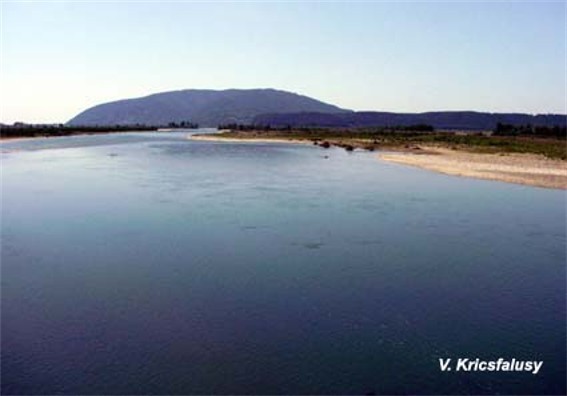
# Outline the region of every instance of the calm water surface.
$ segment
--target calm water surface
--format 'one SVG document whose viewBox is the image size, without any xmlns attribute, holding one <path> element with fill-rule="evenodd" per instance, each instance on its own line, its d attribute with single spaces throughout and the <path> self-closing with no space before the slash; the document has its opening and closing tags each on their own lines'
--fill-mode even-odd
<svg viewBox="0 0 567 396">
<path fill-rule="evenodd" d="M 58 138 L 2 143 L 1 346 L 2 394 L 378 394 L 565 394 L 565 192 L 447 176 L 376 160 L 375 154 L 288 144 L 188 142 L 185 133 L 143 133 Z M 544 360 L 540 373 L 440 373 L 438 358 L 463 358 Z"/>
</svg>

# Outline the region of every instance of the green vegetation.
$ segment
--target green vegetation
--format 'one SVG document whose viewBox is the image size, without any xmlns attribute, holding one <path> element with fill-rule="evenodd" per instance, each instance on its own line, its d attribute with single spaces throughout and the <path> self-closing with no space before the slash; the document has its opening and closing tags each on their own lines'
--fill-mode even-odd
<svg viewBox="0 0 567 396">
<path fill-rule="evenodd" d="M 138 125 L 120 126 L 122 125 L 110 126 L 66 126 L 62 124 L 47 125 L 43 124 L 39 125 L 21 124 L 17 124 L 11 125 L 0 125 L 0 136 L 2 139 L 9 138 L 34 137 L 45 137 L 66 136 L 82 134 L 96 134 L 116 132 L 139 131 L 151 131 L 159 129 L 153 126 Z"/>
<path fill-rule="evenodd" d="M 153 126 L 140 124 L 128 125 L 100 126 L 69 126 L 62 124 L 32 124 L 16 123 L 13 125 L 0 125 L 0 138 L 4 139 L 8 138 L 37 137 L 47 137 L 66 136 L 84 134 L 100 134 L 118 132 L 143 131 L 155 131 L 162 127 L 175 128 L 198 128 L 198 125 L 187 121 L 183 121 L 179 123 L 172 122 L 165 126 Z"/>
<path fill-rule="evenodd" d="M 549 158 L 567 160 L 567 149 L 565 139 L 528 137 L 518 136 L 488 136 L 472 134 L 473 135 L 449 135 L 442 136 L 431 136 L 420 139 L 419 143 L 436 143 L 448 146 L 455 149 L 463 149 L 469 151 L 489 153 L 528 153 L 544 155 Z"/>
<path fill-rule="evenodd" d="M 550 127 L 551 126 L 534 126 L 530 124 L 524 125 L 515 125 L 498 123 L 494 131 L 494 135 L 499 136 L 523 136 L 546 137 L 565 139 L 567 136 L 567 127 L 558 125 Z"/>
<path fill-rule="evenodd" d="M 197 129 L 199 128 L 199 124 L 190 122 L 191 121 L 183 121 L 179 122 L 172 122 L 168 123 L 168 127 L 171 128 L 176 128 L 193 129 Z"/>
<path fill-rule="evenodd" d="M 272 131 L 288 131 L 309 133 L 328 132 L 341 132 L 341 129 L 337 128 L 319 127 L 293 127 L 289 126 L 281 127 L 274 127 L 270 125 L 246 124 L 240 124 L 233 123 L 229 124 L 222 124 L 218 126 L 218 130 L 245 131 L 257 131 L 261 132 Z M 342 129 L 342 131 L 351 131 L 361 132 L 365 131 L 371 133 L 402 131 L 411 132 L 432 132 L 435 130 L 433 126 L 425 124 L 415 124 L 417 125 L 401 126 L 378 127 L 370 128 L 350 128 Z"/>
<path fill-rule="evenodd" d="M 348 146 L 355 148 L 370 150 L 381 149 L 404 149 L 412 150 L 417 149 L 420 145 L 452 148 L 466 151 L 488 153 L 525 153 L 540 154 L 550 158 L 567 160 L 567 150 L 565 136 L 557 137 L 519 136 L 498 136 L 488 132 L 465 133 L 459 132 L 426 132 L 418 128 L 404 127 L 340 129 L 325 128 L 269 129 L 250 128 L 242 127 L 220 134 L 221 137 L 246 139 L 250 138 L 309 140 L 322 147 L 335 146 L 343 147 L 348 150 Z"/>
</svg>

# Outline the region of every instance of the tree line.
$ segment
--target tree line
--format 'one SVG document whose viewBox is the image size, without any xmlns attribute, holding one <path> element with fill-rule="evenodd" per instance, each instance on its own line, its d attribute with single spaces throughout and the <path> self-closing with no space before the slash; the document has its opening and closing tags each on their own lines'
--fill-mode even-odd
<svg viewBox="0 0 567 396">
<path fill-rule="evenodd" d="M 194 123 L 190 121 L 182 121 L 178 122 L 169 122 L 168 125 L 169 128 L 181 128 L 192 129 L 196 129 L 200 128 L 198 123 Z"/>
<path fill-rule="evenodd" d="M 187 121 L 171 122 L 166 125 L 148 125 L 139 123 L 126 125 L 85 125 L 71 126 L 63 124 L 29 124 L 18 122 L 11 125 L 0 124 L 0 137 L 5 138 L 30 137 L 67 136 L 81 134 L 89 134 L 138 131 L 155 131 L 161 128 L 187 128 L 191 129 L 198 128 L 198 124 Z"/>
<path fill-rule="evenodd" d="M 558 125 L 552 126 L 535 126 L 530 124 L 522 125 L 515 125 L 511 124 L 497 123 L 496 127 L 492 133 L 496 136 L 524 136 L 543 137 L 560 138 L 564 139 L 567 138 L 567 127 Z"/>
<path fill-rule="evenodd" d="M 140 131 L 148 131 L 157 130 L 159 127 L 142 125 L 141 124 L 133 125 L 96 126 L 67 126 L 63 124 L 43 125 L 36 125 L 17 123 L 13 125 L 0 125 L 0 137 L 4 138 L 19 137 L 63 136 L 79 134 L 89 134 L 115 132 Z"/>
<path fill-rule="evenodd" d="M 338 128 L 308 126 L 300 127 L 293 127 L 289 125 L 281 126 L 274 126 L 267 124 L 246 124 L 230 123 L 228 124 L 222 124 L 218 125 L 218 130 L 247 131 L 288 131 L 313 132 L 329 131 Z M 435 128 L 431 125 L 423 124 L 414 124 L 416 125 L 398 126 L 394 126 L 374 127 L 376 133 L 405 131 L 408 132 L 434 132 Z M 367 126 L 365 129 L 370 129 Z"/>
</svg>

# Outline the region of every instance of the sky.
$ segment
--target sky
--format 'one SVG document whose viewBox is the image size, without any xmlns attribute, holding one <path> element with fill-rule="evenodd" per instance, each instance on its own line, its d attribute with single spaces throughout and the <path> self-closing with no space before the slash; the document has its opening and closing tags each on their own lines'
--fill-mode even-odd
<svg viewBox="0 0 567 396">
<path fill-rule="evenodd" d="M 275 88 L 303 94 L 347 109 L 406 112 L 419 112 L 439 110 L 469 110 L 497 112 L 566 113 L 566 2 L 455 1 L 387 2 L 291 2 L 85 1 L 1 1 L 0 122 L 65 122 L 83 110 L 99 103 L 179 89 Z"/>
</svg>

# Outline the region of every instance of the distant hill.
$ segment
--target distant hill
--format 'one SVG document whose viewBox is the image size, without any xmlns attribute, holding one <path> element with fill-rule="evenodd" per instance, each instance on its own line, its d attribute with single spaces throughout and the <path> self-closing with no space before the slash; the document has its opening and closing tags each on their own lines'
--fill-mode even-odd
<svg viewBox="0 0 567 396">
<path fill-rule="evenodd" d="M 371 111 L 357 112 L 343 109 L 306 96 L 274 89 L 261 89 L 195 90 L 185 90 L 159 93 L 139 98 L 121 100 L 97 105 L 82 112 L 67 122 L 68 126 L 107 126 L 143 124 L 148 125 L 166 125 L 172 122 L 179 123 L 184 121 L 198 124 L 203 127 L 216 127 L 222 124 L 246 124 L 300 127 L 352 127 L 430 125 L 438 129 L 477 130 L 493 130 L 497 123 L 520 125 L 529 124 L 543 126 L 566 125 L 566 115 L 546 114 L 534 115 L 518 113 L 492 113 L 468 111 L 445 111 L 418 113 L 375 112 Z"/>
<path fill-rule="evenodd" d="M 275 127 L 283 127 L 287 126 L 296 127 L 359 127 L 382 126 L 407 126 L 421 124 L 431 125 L 437 129 L 476 130 L 493 130 L 498 123 L 518 125 L 551 126 L 560 125 L 565 127 L 567 118 L 565 115 L 553 114 L 544 114 L 534 115 L 518 113 L 491 113 L 467 111 L 443 111 L 439 112 L 413 113 L 371 112 L 354 112 L 331 114 L 326 114 L 315 112 L 306 112 L 290 114 L 263 114 L 254 118 L 253 125 L 269 125 Z"/>
<path fill-rule="evenodd" d="M 257 115 L 267 113 L 296 113 L 301 112 L 334 113 L 349 112 L 335 106 L 304 96 L 293 93 L 271 89 L 253 89 L 245 90 L 233 89 L 217 91 L 213 90 L 195 90 L 191 89 L 178 91 L 159 93 L 140 98 L 128 99 L 97 105 L 82 112 L 66 123 L 72 126 L 82 125 L 86 126 L 99 125 L 131 125 L 135 124 L 158 125 L 166 125 L 171 122 L 189 121 L 205 127 L 215 127 L 221 124 L 237 123 L 242 124 L 250 124 Z"/>
</svg>

